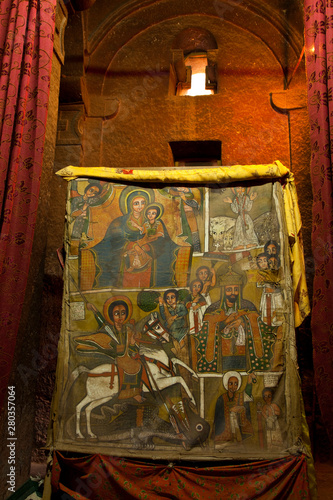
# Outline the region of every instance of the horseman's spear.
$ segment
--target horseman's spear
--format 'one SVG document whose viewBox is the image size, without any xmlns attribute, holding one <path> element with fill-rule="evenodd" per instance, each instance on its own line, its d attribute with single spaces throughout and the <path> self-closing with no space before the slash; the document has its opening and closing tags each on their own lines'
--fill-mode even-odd
<svg viewBox="0 0 333 500">
<path fill-rule="evenodd" d="M 89 309 L 93 308 L 98 316 L 98 317 L 107 333 L 111 336 L 114 341 L 118 344 L 120 343 L 102 314 L 99 312 L 95 305 L 89 302 L 85 296 L 84 296 L 79 287 L 69 272 L 68 274 L 72 282 L 80 295 L 84 301 L 87 307 L 87 309 Z M 90 307 L 87 306 L 89 305 Z"/>
</svg>

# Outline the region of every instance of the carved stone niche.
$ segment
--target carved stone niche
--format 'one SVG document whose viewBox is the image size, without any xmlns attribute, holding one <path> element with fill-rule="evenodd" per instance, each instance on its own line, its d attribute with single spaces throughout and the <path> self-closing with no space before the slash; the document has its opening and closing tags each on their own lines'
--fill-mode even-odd
<svg viewBox="0 0 333 500">
<path fill-rule="evenodd" d="M 207 30 L 202 28 L 195 27 L 182 30 L 176 37 L 171 49 L 171 57 L 169 91 L 169 95 L 175 95 L 177 87 L 180 85 L 182 89 L 187 89 L 191 87 L 191 75 L 192 73 L 191 66 L 186 66 L 186 57 L 192 54 L 203 54 L 207 57 L 206 76 L 206 88 L 216 90 L 217 88 L 217 44 L 213 35 Z"/>
<path fill-rule="evenodd" d="M 79 103 L 75 104 L 64 104 L 60 105 L 59 110 L 59 114 L 57 136 L 57 145 L 71 145 L 80 144 L 83 132 L 84 110 L 84 105 Z"/>
</svg>

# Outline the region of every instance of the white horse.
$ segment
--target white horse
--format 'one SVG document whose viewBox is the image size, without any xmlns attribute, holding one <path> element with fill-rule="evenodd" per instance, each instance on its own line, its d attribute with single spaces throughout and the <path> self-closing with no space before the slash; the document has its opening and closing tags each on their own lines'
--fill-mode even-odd
<svg viewBox="0 0 333 500">
<path fill-rule="evenodd" d="M 189 398 L 193 405 L 197 404 L 190 390 L 183 377 L 174 374 L 173 369 L 176 365 L 182 366 L 190 372 L 195 379 L 199 379 L 196 374 L 187 364 L 175 357 L 169 358 L 160 343 L 168 340 L 169 333 L 162 326 L 156 314 L 152 314 L 148 321 L 144 325 L 143 332 L 152 339 L 152 343 L 141 343 L 139 346 L 143 361 L 151 386 L 154 391 L 159 391 L 175 385 L 180 384 Z M 81 439 L 85 439 L 80 428 L 81 411 L 85 408 L 86 423 L 88 437 L 95 440 L 98 437 L 91 431 L 91 412 L 99 406 L 109 401 L 119 393 L 119 378 L 118 371 L 115 364 L 108 363 L 100 365 L 92 369 L 81 366 L 77 367 L 72 373 L 72 379 L 74 382 L 81 373 L 88 373 L 86 384 L 86 395 L 76 406 L 75 414 L 76 416 L 76 438 Z M 143 384 L 143 392 L 148 392 L 150 389 Z"/>
</svg>

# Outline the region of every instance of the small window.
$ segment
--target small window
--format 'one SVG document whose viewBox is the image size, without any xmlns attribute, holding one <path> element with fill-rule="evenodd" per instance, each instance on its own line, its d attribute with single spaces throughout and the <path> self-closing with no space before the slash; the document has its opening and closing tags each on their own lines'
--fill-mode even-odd
<svg viewBox="0 0 333 500">
<path fill-rule="evenodd" d="M 207 81 L 207 74 L 206 69 L 208 65 L 207 54 L 205 53 L 193 53 L 188 55 L 185 59 L 185 64 L 187 68 L 190 68 L 190 86 L 185 85 L 180 81 L 177 86 L 177 91 L 176 95 L 183 95 L 192 96 L 207 95 L 214 94 L 214 88 L 207 88 L 207 83 L 210 84 Z"/>
<path fill-rule="evenodd" d="M 209 95 L 217 92 L 217 63 L 218 47 L 215 39 L 212 33 L 203 28 L 195 27 L 189 27 L 178 33 L 173 42 L 171 49 L 170 76 L 169 81 L 169 95 L 186 96 L 190 96 Z"/>
</svg>

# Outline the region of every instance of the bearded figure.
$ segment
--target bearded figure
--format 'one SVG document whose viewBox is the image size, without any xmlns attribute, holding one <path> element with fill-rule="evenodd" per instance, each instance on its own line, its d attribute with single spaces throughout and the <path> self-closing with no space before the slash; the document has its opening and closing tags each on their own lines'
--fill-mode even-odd
<svg viewBox="0 0 333 500">
<path fill-rule="evenodd" d="M 199 335 L 199 341 L 198 352 L 200 356 L 198 367 L 198 372 L 224 372 L 230 370 L 270 370 L 272 363 L 274 346 L 276 338 L 276 329 L 264 324 L 254 304 L 242 297 L 244 282 L 243 276 L 230 269 L 227 273 L 220 277 L 220 282 L 222 293 L 221 300 L 213 304 L 208 308 L 204 317 L 203 326 Z"/>
</svg>

